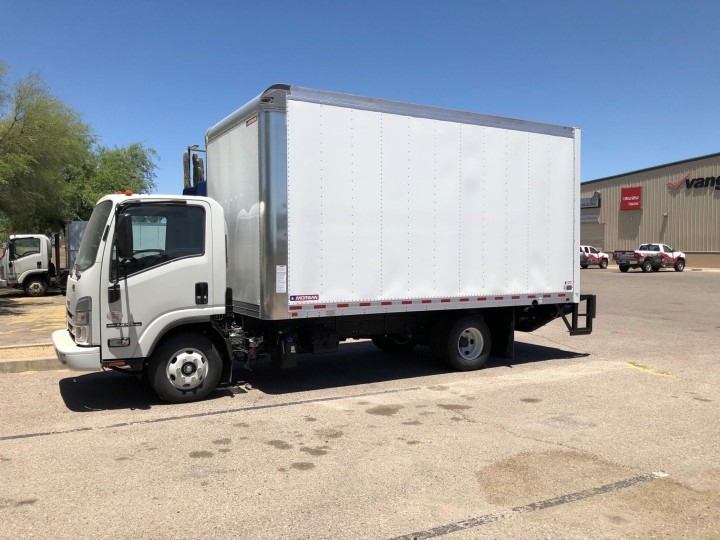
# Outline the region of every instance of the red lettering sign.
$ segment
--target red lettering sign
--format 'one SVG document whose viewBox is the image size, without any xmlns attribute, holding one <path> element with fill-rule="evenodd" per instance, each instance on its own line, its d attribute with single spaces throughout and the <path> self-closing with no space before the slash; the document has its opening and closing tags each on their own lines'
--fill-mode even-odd
<svg viewBox="0 0 720 540">
<path fill-rule="evenodd" d="M 621 210 L 635 210 L 642 209 L 642 189 L 642 186 L 621 188 Z"/>
</svg>

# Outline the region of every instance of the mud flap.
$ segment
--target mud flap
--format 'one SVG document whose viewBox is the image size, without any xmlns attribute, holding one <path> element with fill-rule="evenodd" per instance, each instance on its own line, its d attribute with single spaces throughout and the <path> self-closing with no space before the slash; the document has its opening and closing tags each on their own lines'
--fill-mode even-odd
<svg viewBox="0 0 720 540">
<path fill-rule="evenodd" d="M 509 360 L 514 360 L 514 343 L 515 317 L 514 308 L 500 308 L 492 310 L 492 316 L 486 316 L 485 321 L 489 328 L 492 336 L 492 341 L 491 356 Z"/>
</svg>

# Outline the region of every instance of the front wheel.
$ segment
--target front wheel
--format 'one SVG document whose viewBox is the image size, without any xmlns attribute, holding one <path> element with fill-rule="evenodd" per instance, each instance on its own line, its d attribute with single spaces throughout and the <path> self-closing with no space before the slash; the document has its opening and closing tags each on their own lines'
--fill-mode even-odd
<svg viewBox="0 0 720 540">
<path fill-rule="evenodd" d="M 674 266 L 675 271 L 680 272 L 682 272 L 684 270 L 685 266 L 685 262 L 683 259 L 679 259 L 677 260 Z"/>
<path fill-rule="evenodd" d="M 468 316 L 460 319 L 447 329 L 441 328 L 437 337 L 435 354 L 456 370 L 463 371 L 477 370 L 485 364 L 490 355 L 492 337 L 489 329 L 483 318 L 479 316 Z"/>
<path fill-rule="evenodd" d="M 629 266 L 627 265 L 619 265 L 619 270 L 624 273 L 629 271 Z"/>
<path fill-rule="evenodd" d="M 606 269 L 608 266 L 608 259 L 603 258 L 600 263 L 599 265 L 601 269 Z"/>
<path fill-rule="evenodd" d="M 32 278 L 25 282 L 24 286 L 24 290 L 27 296 L 38 297 L 43 296 L 47 292 L 48 286 L 47 282 L 41 278 Z"/>
<path fill-rule="evenodd" d="M 208 337 L 197 333 L 175 335 L 161 344 L 152 356 L 147 368 L 147 377 L 153 389 L 160 398 L 172 403 L 187 403 L 205 399 L 215 388 L 220 380 L 222 369 L 222 360 L 213 343 Z"/>
</svg>

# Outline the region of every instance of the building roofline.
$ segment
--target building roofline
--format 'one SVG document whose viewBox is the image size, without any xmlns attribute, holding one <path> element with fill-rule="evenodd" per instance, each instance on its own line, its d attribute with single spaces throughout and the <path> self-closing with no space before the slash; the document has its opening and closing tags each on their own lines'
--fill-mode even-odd
<svg viewBox="0 0 720 540">
<path fill-rule="evenodd" d="M 651 167 L 620 174 L 610 176 L 598 179 L 581 182 L 581 185 L 585 185 L 632 175 L 676 165 L 687 163 L 704 159 L 720 156 L 720 152 L 708 155 L 696 157 Z"/>
</svg>

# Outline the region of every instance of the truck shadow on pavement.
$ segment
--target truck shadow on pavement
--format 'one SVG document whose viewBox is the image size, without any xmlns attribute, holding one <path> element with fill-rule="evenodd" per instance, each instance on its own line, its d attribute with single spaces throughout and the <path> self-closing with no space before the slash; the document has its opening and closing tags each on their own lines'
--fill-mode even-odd
<svg viewBox="0 0 720 540">
<path fill-rule="evenodd" d="M 58 305 L 58 301 L 47 297 L 52 296 L 59 296 L 59 294 L 53 295 L 49 293 L 46 297 L 41 298 L 27 297 L 22 291 L 14 291 L 10 292 L 3 292 L 0 296 L 0 317 L 6 316 L 19 315 L 32 312 L 32 310 L 42 306 L 47 306 Z"/>
<path fill-rule="evenodd" d="M 427 347 L 419 347 L 411 353 L 395 354 L 379 351 L 371 342 L 356 342 L 342 345 L 337 353 L 324 355 L 299 355 L 297 368 L 285 371 L 275 369 L 268 358 L 261 358 L 253 365 L 251 370 L 244 369 L 239 362 L 234 364 L 232 382 L 218 388 L 208 399 L 213 400 L 229 398 L 241 401 L 244 393 L 258 391 L 264 394 L 277 395 L 363 385 L 398 380 L 417 378 L 420 385 L 425 384 L 422 379 L 429 376 L 453 373 L 449 368 L 435 360 Z M 139 377 L 111 372 L 96 372 L 65 378 L 59 382 L 60 393 L 68 409 L 74 412 L 93 412 L 109 410 L 133 409 L 146 410 L 167 404 L 158 398 Z M 515 349 L 515 359 L 511 361 L 491 357 L 483 370 L 495 369 L 535 362 L 557 361 L 586 357 L 590 355 L 555 348 L 517 342 Z"/>
</svg>

